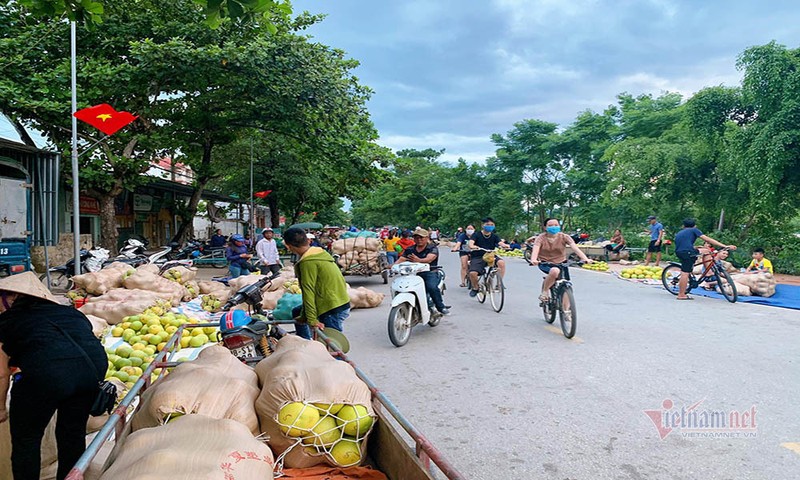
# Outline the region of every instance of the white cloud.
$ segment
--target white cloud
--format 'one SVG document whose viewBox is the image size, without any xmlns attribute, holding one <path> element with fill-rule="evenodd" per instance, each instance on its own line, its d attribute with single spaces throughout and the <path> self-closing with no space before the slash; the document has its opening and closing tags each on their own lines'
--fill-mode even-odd
<svg viewBox="0 0 800 480">
<path fill-rule="evenodd" d="M 442 132 L 416 136 L 397 134 L 380 136 L 379 143 L 396 151 L 409 148 L 422 150 L 428 148 L 439 150 L 443 148 L 447 151 L 440 158 L 445 161 L 454 162 L 459 158 L 463 158 L 469 162 L 482 161 L 494 154 L 495 149 L 489 138 L 489 134 L 478 136 L 468 136 Z"/>
<path fill-rule="evenodd" d="M 598 0 L 493 0 L 494 6 L 509 16 L 509 23 L 513 32 L 519 34 L 531 34 L 536 27 L 556 23 L 561 23 L 575 17 L 583 15 L 589 15 L 594 8 L 598 4 Z"/>
<path fill-rule="evenodd" d="M 497 48 L 495 52 L 501 71 L 501 78 L 506 80 L 525 81 L 533 81 L 543 79 L 552 79 L 573 80 L 581 77 L 582 73 L 576 70 L 557 64 L 543 63 L 535 65 L 517 53 L 510 52 L 503 48 Z"/>
</svg>

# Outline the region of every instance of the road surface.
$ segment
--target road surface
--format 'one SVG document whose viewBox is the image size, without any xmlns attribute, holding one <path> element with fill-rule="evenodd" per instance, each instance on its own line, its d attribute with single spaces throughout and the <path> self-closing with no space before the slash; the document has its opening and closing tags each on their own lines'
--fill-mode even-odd
<svg viewBox="0 0 800 480">
<path fill-rule="evenodd" d="M 508 258 L 506 304 L 501 314 L 467 296 L 467 290 L 458 287 L 458 256 L 443 249 L 441 262 L 449 275 L 446 302 L 453 310 L 437 327 L 416 326 L 406 347 L 395 348 L 387 336 L 388 296 L 379 308 L 354 311 L 344 326 L 353 346 L 350 356 L 468 479 L 480 480 L 521 479 L 704 479 L 800 479 L 800 314 L 796 311 L 701 298 L 681 303 L 662 289 L 618 280 L 608 274 L 572 269 L 579 315 L 576 338 L 565 340 L 556 323 L 550 327 L 543 320 L 537 300 L 542 274 L 521 259 Z M 726 418 L 725 429 L 690 431 L 688 421 L 699 427 L 703 418 Z M 350 284 L 390 292 L 377 278 L 347 277 Z M 740 418 L 738 428 L 730 427 L 731 416 Z M 650 416 L 662 422 L 661 433 Z"/>
</svg>

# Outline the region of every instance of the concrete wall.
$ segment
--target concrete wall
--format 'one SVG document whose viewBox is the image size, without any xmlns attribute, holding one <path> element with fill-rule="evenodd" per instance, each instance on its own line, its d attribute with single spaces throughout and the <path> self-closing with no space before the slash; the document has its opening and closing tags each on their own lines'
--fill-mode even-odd
<svg viewBox="0 0 800 480">
<path fill-rule="evenodd" d="M 47 246 L 48 252 L 50 267 L 63 265 L 74 256 L 73 239 L 72 233 L 64 233 L 59 236 L 59 242 L 56 246 Z M 38 246 L 33 246 L 30 253 L 33 266 L 37 273 L 44 273 L 45 269 L 44 247 Z M 82 234 L 80 247 L 84 249 L 91 249 L 93 244 L 92 234 Z"/>
<path fill-rule="evenodd" d="M 227 236 L 236 233 L 244 234 L 244 226 L 241 222 L 234 220 L 225 220 L 221 222 L 214 223 L 212 228 L 212 225 L 208 218 L 196 216 L 193 222 L 195 237 L 200 240 L 208 240 L 213 233 L 213 229 L 222 229 L 223 235 Z"/>
</svg>

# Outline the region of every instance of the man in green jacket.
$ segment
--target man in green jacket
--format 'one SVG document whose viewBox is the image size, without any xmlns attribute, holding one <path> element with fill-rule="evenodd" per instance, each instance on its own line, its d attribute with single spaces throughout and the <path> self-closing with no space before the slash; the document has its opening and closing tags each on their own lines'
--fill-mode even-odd
<svg viewBox="0 0 800 480">
<path fill-rule="evenodd" d="M 297 335 L 307 339 L 311 339 L 311 331 L 309 327 L 319 326 L 323 328 L 331 328 L 341 332 L 344 320 L 349 316 L 350 308 L 349 297 L 345 280 L 338 266 L 331 255 L 321 248 L 310 246 L 305 230 L 298 228 L 290 228 L 284 233 L 283 238 L 288 250 L 297 255 L 300 259 L 295 265 L 295 274 L 298 279 L 302 293 L 303 301 L 303 315 L 306 323 L 295 323 Z"/>
</svg>

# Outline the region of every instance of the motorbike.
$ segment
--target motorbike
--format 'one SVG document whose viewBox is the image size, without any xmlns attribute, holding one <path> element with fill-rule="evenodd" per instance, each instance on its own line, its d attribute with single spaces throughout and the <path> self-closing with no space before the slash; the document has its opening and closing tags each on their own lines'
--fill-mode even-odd
<svg viewBox="0 0 800 480">
<path fill-rule="evenodd" d="M 391 342 L 398 348 L 406 344 L 414 326 L 426 322 L 432 327 L 437 326 L 443 315 L 434 308 L 430 308 L 430 300 L 425 288 L 424 280 L 417 274 L 431 271 L 430 264 L 403 262 L 392 266 L 391 273 L 396 276 L 391 285 L 392 302 L 388 322 L 388 332 Z M 446 288 L 444 271 L 439 267 L 435 267 L 434 271 L 439 274 L 438 287 L 444 296 Z"/>
<path fill-rule="evenodd" d="M 280 326 L 268 323 L 271 319 L 270 314 L 264 311 L 262 305 L 262 289 L 280 274 L 277 273 L 269 277 L 265 277 L 250 285 L 243 287 L 230 297 L 222 308 L 223 313 L 220 319 L 219 334 L 223 345 L 230 350 L 233 355 L 243 362 L 248 363 L 256 362 L 262 358 L 271 354 L 274 349 L 274 343 L 287 334 Z M 250 314 L 242 310 L 232 310 L 232 308 L 243 303 L 247 303 Z"/>
<path fill-rule="evenodd" d="M 530 264 L 534 245 L 532 244 L 534 243 L 525 243 L 523 247 L 523 256 L 526 262 Z"/>
</svg>

